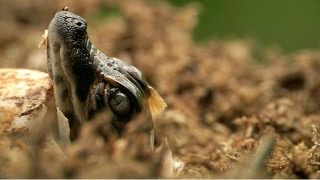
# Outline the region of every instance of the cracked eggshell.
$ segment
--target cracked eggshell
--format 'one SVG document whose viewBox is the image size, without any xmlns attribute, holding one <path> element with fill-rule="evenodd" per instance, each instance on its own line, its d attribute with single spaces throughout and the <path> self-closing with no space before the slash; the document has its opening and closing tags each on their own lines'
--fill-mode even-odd
<svg viewBox="0 0 320 180">
<path fill-rule="evenodd" d="M 48 74 L 43 72 L 33 70 L 21 69 L 0 69 L 0 135 L 7 135 L 11 137 L 21 139 L 28 143 L 32 143 L 33 139 L 32 138 L 34 133 L 39 131 L 36 130 L 42 122 L 46 120 L 45 116 L 47 112 L 49 99 L 54 97 L 51 83 Z"/>
</svg>

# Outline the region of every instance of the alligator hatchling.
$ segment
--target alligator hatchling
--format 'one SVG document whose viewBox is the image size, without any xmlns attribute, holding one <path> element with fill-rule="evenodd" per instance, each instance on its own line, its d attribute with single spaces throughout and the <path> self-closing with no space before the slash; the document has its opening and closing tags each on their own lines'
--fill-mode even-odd
<svg viewBox="0 0 320 180">
<path fill-rule="evenodd" d="M 112 116 L 111 122 L 115 130 L 120 133 L 127 122 L 140 112 L 150 112 L 152 119 L 165 108 L 166 104 L 157 92 L 148 84 L 140 71 L 132 65 L 113 57 L 108 57 L 96 48 L 90 41 L 87 34 L 87 23 L 85 19 L 68 11 L 65 7 L 63 10 L 56 13 L 44 35 L 42 44 L 46 44 L 47 48 L 47 58 L 48 72 L 53 84 L 54 94 L 57 107 L 68 120 L 70 129 L 70 139 L 73 140 L 77 138 L 81 124 L 85 121 L 89 120 L 93 117 L 95 113 L 102 110 L 111 112 Z"/>
</svg>

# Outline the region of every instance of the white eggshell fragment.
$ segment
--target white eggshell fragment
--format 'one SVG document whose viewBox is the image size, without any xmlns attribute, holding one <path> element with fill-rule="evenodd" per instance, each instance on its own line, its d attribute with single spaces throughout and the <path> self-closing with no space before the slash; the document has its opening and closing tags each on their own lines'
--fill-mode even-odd
<svg viewBox="0 0 320 180">
<path fill-rule="evenodd" d="M 39 131 L 38 129 L 40 124 L 45 123 L 48 106 L 49 99 L 51 103 L 53 97 L 52 86 L 48 74 L 43 72 L 33 70 L 21 69 L 0 69 L 0 135 L 5 135 L 23 140 L 28 143 L 33 143 L 35 135 L 34 133 Z"/>
</svg>

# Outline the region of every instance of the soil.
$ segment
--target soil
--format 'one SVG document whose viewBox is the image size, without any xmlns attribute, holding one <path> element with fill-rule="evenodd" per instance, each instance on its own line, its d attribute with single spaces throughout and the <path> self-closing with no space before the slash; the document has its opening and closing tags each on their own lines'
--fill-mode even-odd
<svg viewBox="0 0 320 180">
<path fill-rule="evenodd" d="M 192 31 L 197 22 L 199 8 L 198 4 L 191 4 L 180 8 L 171 6 L 163 1 L 147 1 L 139 0 L 131 1 L 103 0 L 55 1 L 35 0 L 31 3 L 26 1 L 13 0 L 0 2 L 0 51 L 1 67 L 36 69 L 46 72 L 46 50 L 36 48 L 43 33 L 56 11 L 67 5 L 70 11 L 80 15 L 88 20 L 88 34 L 94 45 L 107 55 L 117 57 L 131 63 L 143 72 L 149 82 L 165 100 L 168 105 L 167 109 L 155 119 L 156 151 L 150 152 L 147 134 L 144 127 L 146 118 L 139 117 L 128 124 L 123 138 L 117 139 L 107 131 L 107 127 L 101 126 L 106 119 L 100 116 L 83 126 L 80 138 L 69 146 L 63 147 L 66 156 L 59 155 L 54 151 L 42 144 L 38 147 L 29 147 L 20 141 L 12 142 L 4 136 L 0 139 L 0 177 L 87 178 L 109 177 L 118 178 L 156 178 L 160 177 L 223 178 L 320 178 L 320 136 L 318 132 L 320 128 L 320 52 L 303 50 L 289 54 L 284 54 L 278 49 L 262 49 L 251 40 L 245 39 L 236 39 L 231 41 L 209 40 L 205 43 L 195 43 L 192 38 Z M 97 20 L 97 13 L 101 7 L 113 7 L 119 10 L 120 15 Z"/>
</svg>

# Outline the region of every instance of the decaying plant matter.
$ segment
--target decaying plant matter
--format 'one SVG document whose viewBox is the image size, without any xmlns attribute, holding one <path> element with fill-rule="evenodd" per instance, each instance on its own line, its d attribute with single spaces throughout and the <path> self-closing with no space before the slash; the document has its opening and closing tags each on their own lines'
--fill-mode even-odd
<svg viewBox="0 0 320 180">
<path fill-rule="evenodd" d="M 46 71 L 45 52 L 36 48 L 40 37 L 56 10 L 64 6 L 86 18 L 90 24 L 88 32 L 92 41 L 99 49 L 108 55 L 118 57 L 133 64 L 145 74 L 148 81 L 163 97 L 168 105 L 168 109 L 155 120 L 156 149 L 153 153 L 148 146 L 148 136 L 143 129 L 145 120 L 142 116 L 130 123 L 122 139 L 118 139 L 109 133 L 106 117 L 97 116 L 94 120 L 84 125 L 79 139 L 69 146 L 62 147 L 63 154 L 41 143 L 35 150 L 20 142 L 12 142 L 4 136 L 0 141 L 0 176 L 5 177 L 93 178 L 102 177 L 125 178 L 180 177 L 223 177 L 302 178 L 320 178 L 319 165 L 320 76 L 320 52 L 301 51 L 287 56 L 276 50 L 260 50 L 253 41 L 245 40 L 221 41 L 210 41 L 204 44 L 193 43 L 191 33 L 196 23 L 199 7 L 195 3 L 182 8 L 172 7 L 166 3 L 140 0 L 130 1 L 83 1 L 75 3 L 71 1 L 61 2 L 59 7 L 53 2 L 46 2 L 45 7 L 41 0 L 37 0 L 32 4 L 10 1 L 4 7 L 0 1 L 0 12 L 7 12 L 5 16 L 0 16 L 0 24 L 11 23 L 0 30 L 0 56 L 3 61 L 2 67 L 17 67 L 32 68 Z M 94 13 L 103 6 L 112 6 L 120 10 L 120 16 L 100 21 L 98 25 L 93 21 Z M 32 164 L 33 153 L 38 153 L 37 165 Z M 29 36 L 18 36 L 22 26 Z M 22 10 L 27 16 L 20 16 L 18 11 Z"/>
</svg>

